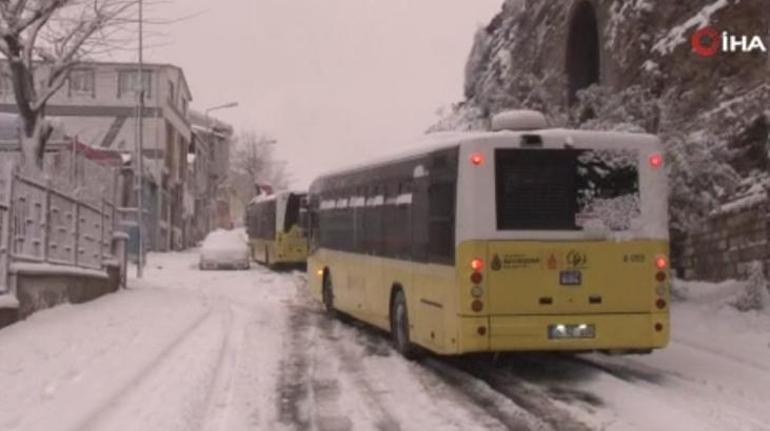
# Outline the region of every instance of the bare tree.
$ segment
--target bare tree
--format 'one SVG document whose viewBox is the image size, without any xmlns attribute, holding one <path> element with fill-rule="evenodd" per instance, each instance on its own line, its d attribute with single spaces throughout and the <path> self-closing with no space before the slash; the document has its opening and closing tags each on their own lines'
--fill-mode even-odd
<svg viewBox="0 0 770 431">
<path fill-rule="evenodd" d="M 285 163 L 274 159 L 275 140 L 265 135 L 258 135 L 252 131 L 247 131 L 242 133 L 236 141 L 232 157 L 229 178 L 231 184 L 239 198 L 245 203 L 258 193 L 258 187 L 265 189 L 279 190 L 286 189 L 289 183 L 289 177 L 285 170 Z"/>
<path fill-rule="evenodd" d="M 24 169 L 38 173 L 42 168 L 43 156 L 46 144 L 52 132 L 52 128 L 45 118 L 45 108 L 48 100 L 66 83 L 70 70 L 86 57 L 109 51 L 118 34 L 125 34 L 125 25 L 130 22 L 129 10 L 137 4 L 137 0 L 0 0 L 0 51 L 8 60 L 10 78 L 22 126 L 21 150 Z"/>
</svg>

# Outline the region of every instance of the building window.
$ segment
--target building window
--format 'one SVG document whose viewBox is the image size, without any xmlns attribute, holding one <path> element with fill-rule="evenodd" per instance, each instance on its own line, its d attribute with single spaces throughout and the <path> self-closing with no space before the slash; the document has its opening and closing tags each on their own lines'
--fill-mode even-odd
<svg viewBox="0 0 770 431">
<path fill-rule="evenodd" d="M 7 95 L 12 93 L 13 92 L 12 87 L 11 77 L 8 75 L 4 74 L 0 74 L 0 95 Z"/>
<path fill-rule="evenodd" d="M 127 70 L 123 71 L 119 71 L 118 84 L 118 97 L 129 96 L 135 95 L 140 88 L 139 79 L 139 71 L 135 70 Z M 145 98 L 152 98 L 152 71 L 144 70 L 142 74 L 143 76 L 143 86 L 145 90 Z"/>
<path fill-rule="evenodd" d="M 95 97 L 95 75 L 94 70 L 84 69 L 75 69 L 70 72 L 69 79 L 69 92 L 70 96 L 86 96 Z"/>
<path fill-rule="evenodd" d="M 175 95 L 175 87 L 173 83 L 174 82 L 169 81 L 168 84 L 168 100 L 171 105 L 175 105 L 176 98 Z"/>
</svg>

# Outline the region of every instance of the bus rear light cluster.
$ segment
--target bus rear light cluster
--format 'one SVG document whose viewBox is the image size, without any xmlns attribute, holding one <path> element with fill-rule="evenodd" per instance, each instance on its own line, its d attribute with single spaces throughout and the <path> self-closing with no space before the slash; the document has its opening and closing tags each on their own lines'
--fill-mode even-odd
<svg viewBox="0 0 770 431">
<path fill-rule="evenodd" d="M 475 312 L 480 312 L 482 311 L 484 306 L 482 301 L 477 299 L 478 300 L 474 300 L 471 304 L 471 309 Z"/>
<path fill-rule="evenodd" d="M 470 265 L 473 270 L 478 272 L 482 270 L 484 266 L 484 263 L 482 259 L 478 258 L 475 258 L 471 261 Z"/>
<path fill-rule="evenodd" d="M 483 165 L 484 161 L 484 156 L 479 153 L 475 153 L 471 155 L 470 160 L 472 164 L 476 166 L 480 166 Z"/>
<path fill-rule="evenodd" d="M 660 168 L 663 164 L 663 157 L 661 154 L 655 153 L 649 156 L 649 162 L 652 168 Z"/>
<path fill-rule="evenodd" d="M 483 277 L 481 273 L 477 272 L 473 272 L 470 277 L 471 282 L 475 284 L 479 284 L 483 281 Z"/>
</svg>

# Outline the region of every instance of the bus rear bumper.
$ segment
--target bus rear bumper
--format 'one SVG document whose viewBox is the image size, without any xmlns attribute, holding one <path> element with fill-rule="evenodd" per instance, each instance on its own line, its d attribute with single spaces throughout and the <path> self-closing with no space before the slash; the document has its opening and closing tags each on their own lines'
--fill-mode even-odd
<svg viewBox="0 0 770 431">
<path fill-rule="evenodd" d="M 519 351 L 588 351 L 597 350 L 620 351 L 641 351 L 665 347 L 669 341 L 669 318 L 668 313 L 547 315 L 472 317 L 460 317 L 459 353 Z M 585 325 L 592 326 L 594 330 L 594 336 L 590 338 L 552 338 L 549 334 L 549 328 L 556 325 L 573 326 Z"/>
</svg>

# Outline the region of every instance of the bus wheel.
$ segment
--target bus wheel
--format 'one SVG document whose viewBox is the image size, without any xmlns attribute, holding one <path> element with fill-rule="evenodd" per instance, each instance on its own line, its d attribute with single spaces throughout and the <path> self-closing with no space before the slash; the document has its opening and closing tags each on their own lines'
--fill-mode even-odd
<svg viewBox="0 0 770 431">
<path fill-rule="evenodd" d="M 334 300 L 332 280 L 331 279 L 331 275 L 327 272 L 324 276 L 323 281 L 322 294 L 322 298 L 325 309 L 327 313 L 331 316 L 335 316 Z"/>
<path fill-rule="evenodd" d="M 416 346 L 411 343 L 409 333 L 409 323 L 406 300 L 403 291 L 398 290 L 395 295 L 392 306 L 391 313 L 391 333 L 393 340 L 394 346 L 406 359 L 414 359 L 418 356 Z"/>
</svg>

